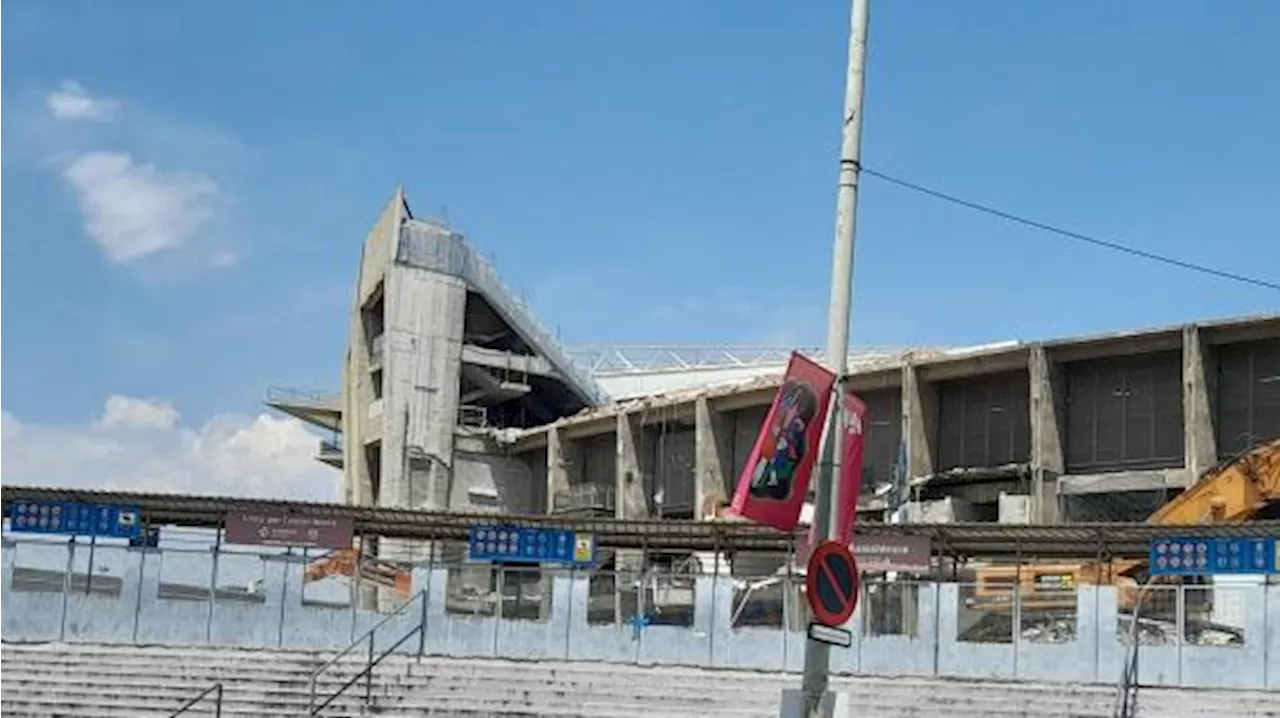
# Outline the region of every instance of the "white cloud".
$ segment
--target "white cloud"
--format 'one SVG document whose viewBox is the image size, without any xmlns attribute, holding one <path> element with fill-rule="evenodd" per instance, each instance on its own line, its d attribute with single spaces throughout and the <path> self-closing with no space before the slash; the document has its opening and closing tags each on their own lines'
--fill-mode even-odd
<svg viewBox="0 0 1280 718">
<path fill-rule="evenodd" d="M 77 156 L 64 167 L 63 175 L 76 193 L 86 231 L 101 247 L 113 263 L 130 263 L 153 254 L 185 245 L 199 235 L 214 217 L 214 203 L 220 195 L 219 186 L 205 175 L 185 171 L 165 172 L 150 164 L 137 163 L 130 154 L 120 152 L 94 151 Z"/>
<path fill-rule="evenodd" d="M 50 92 L 46 97 L 46 105 L 51 114 L 58 120 L 79 120 L 102 121 L 114 119 L 120 107 L 119 102 L 109 99 L 92 97 L 83 85 L 71 80 L 64 80 L 57 90 Z"/>
<path fill-rule="evenodd" d="M 5 483 L 13 485 L 51 485 L 98 489 L 153 491 L 331 501 L 339 500 L 341 473 L 314 460 L 319 439 L 298 421 L 261 414 L 257 416 L 217 415 L 201 426 L 184 426 L 176 409 L 169 402 L 114 395 L 107 399 L 101 416 L 89 423 L 58 425 L 27 423 L 6 412 L 1 412 L 3 451 L 0 455 L 0 469 Z"/>
<path fill-rule="evenodd" d="M 164 430 L 172 430 L 176 427 L 180 417 L 177 411 L 170 403 L 162 401 L 153 401 L 117 395 L 112 395 L 107 399 L 103 415 L 97 423 L 100 428 L 107 430 L 134 428 L 148 428 Z"/>
</svg>

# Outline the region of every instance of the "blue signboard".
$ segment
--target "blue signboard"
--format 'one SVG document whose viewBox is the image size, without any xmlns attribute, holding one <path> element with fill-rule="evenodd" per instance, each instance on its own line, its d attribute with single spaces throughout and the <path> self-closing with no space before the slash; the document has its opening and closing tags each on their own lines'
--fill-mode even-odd
<svg viewBox="0 0 1280 718">
<path fill-rule="evenodd" d="M 1153 539 L 1150 543 L 1150 574 L 1155 575 L 1269 574 L 1280 573 L 1279 557 L 1277 548 L 1278 540 L 1269 538 L 1211 538 L 1177 537 Z"/>
<path fill-rule="evenodd" d="M 468 550 L 470 560 L 506 563 L 559 564 L 568 565 L 592 565 L 595 559 L 595 541 L 592 535 L 569 530 L 495 524 L 469 526 Z"/>
<path fill-rule="evenodd" d="M 142 534 L 141 513 L 137 507 L 68 502 L 16 501 L 10 507 L 10 526 L 12 531 L 21 532 L 106 537 L 138 540 Z"/>
</svg>

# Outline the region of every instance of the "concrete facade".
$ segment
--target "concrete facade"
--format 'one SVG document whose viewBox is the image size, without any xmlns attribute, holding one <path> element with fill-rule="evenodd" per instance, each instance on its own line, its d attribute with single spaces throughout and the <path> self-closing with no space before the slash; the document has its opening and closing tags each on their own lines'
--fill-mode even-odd
<svg viewBox="0 0 1280 718">
<path fill-rule="evenodd" d="M 877 441 L 877 434 L 891 429 L 873 415 L 860 510 L 870 521 L 885 517 L 891 508 L 884 499 L 895 465 L 904 464 L 909 490 L 901 500 L 926 502 L 952 498 L 972 507 L 971 520 L 999 521 L 1000 495 L 1026 497 L 1030 522 L 1043 524 L 1079 520 L 1140 520 L 1220 459 L 1280 435 L 1280 317 L 1270 316 L 1070 340 L 1007 344 L 990 350 L 864 358 L 851 365 L 850 383 L 889 415 L 900 418 L 899 441 Z M 696 389 L 617 403 L 504 436 L 501 441 L 510 454 L 547 450 L 550 464 L 574 460 L 608 434 L 617 436 L 616 466 L 605 470 L 621 496 L 627 476 L 647 472 L 644 485 L 667 495 L 663 516 L 709 518 L 735 484 L 778 381 L 778 373 L 742 383 Z M 618 516 L 640 516 L 638 498 Z M 596 480 L 587 475 L 566 475 L 569 485 Z M 1233 358 L 1230 367 L 1218 362 L 1223 353 Z M 649 516 L 658 514 L 649 491 Z"/>
<path fill-rule="evenodd" d="M 113 549 L 98 560 L 110 562 L 113 591 L 94 579 L 87 589 L 66 574 L 62 585 L 15 587 L 15 567 L 27 545 L 5 540 L 3 555 L 2 633 L 6 642 L 53 641 L 150 645 L 207 645 L 342 649 L 385 617 L 387 613 L 319 601 L 303 593 L 301 556 L 254 556 L 260 581 L 252 593 L 230 595 L 209 553 L 204 595 L 164 598 L 166 565 L 179 557 L 173 551 Z M 803 662 L 804 634 L 798 630 L 735 624 L 738 585 L 731 578 L 704 574 L 693 579 L 693 612 L 687 625 L 652 625 L 637 630 L 624 621 L 595 619 L 586 608 L 593 595 L 590 574 L 551 572 L 540 596 L 526 597 L 498 588 L 502 601 L 487 612 L 461 611 L 453 603 L 450 568 L 427 563 L 414 570 L 414 587 L 422 592 L 422 608 L 399 613 L 378 635 L 378 646 L 388 646 L 426 617 L 425 653 L 443 656 L 575 660 L 797 671 Z M 963 607 L 968 587 L 945 582 L 914 585 L 911 622 L 873 622 L 876 603 L 865 598 L 848 626 L 855 636 L 852 649 L 832 651 L 832 671 L 841 674 L 913 675 L 1111 684 L 1117 680 L 1127 651 L 1114 589 L 1086 587 L 1078 590 L 1072 635 L 1042 641 L 1021 633 L 1001 641 L 981 642 L 960 638 L 971 618 Z M 1232 645 L 1208 645 L 1176 635 L 1162 645 L 1143 646 L 1140 658 L 1141 683 L 1151 685 L 1280 689 L 1280 586 L 1233 585 L 1220 601 L 1232 607 L 1243 638 Z M 542 607 L 521 618 L 508 617 L 509 605 L 525 598 Z M 1188 604 L 1184 593 L 1204 588 L 1172 588 L 1177 604 Z M 411 640 L 401 651 L 416 654 L 419 642 Z M 62 546 L 69 567 L 78 560 Z"/>
<path fill-rule="evenodd" d="M 784 366 L 787 352 L 776 348 L 630 347 L 567 351 L 532 315 L 461 235 L 442 224 L 413 217 L 402 191 L 397 191 L 364 241 L 353 300 L 342 393 L 328 396 L 271 396 L 267 403 L 333 433 L 321 446 L 318 458 L 342 469 L 345 500 L 356 504 L 611 516 L 714 517 L 732 491 Z M 948 509 L 921 506 L 948 499 L 974 520 L 1000 521 L 1000 496 L 1026 497 L 1031 523 L 1085 520 L 1140 520 L 1218 461 L 1280 434 L 1280 314 L 1055 341 L 1002 343 L 966 349 L 855 352 L 849 363 L 851 382 L 871 408 L 862 507 L 866 520 L 884 519 L 910 503 L 914 515 L 944 515 Z"/>
<path fill-rule="evenodd" d="M 464 238 L 441 223 L 413 217 L 403 192 L 397 191 L 364 240 L 352 304 L 342 391 L 338 397 L 271 395 L 269 405 L 333 432 L 333 439 L 322 442 L 318 458 L 341 469 L 346 503 L 404 508 L 543 513 L 553 499 L 539 483 L 560 474 L 536 469 L 526 460 L 507 457 L 493 442 L 494 431 L 534 426 L 603 402 L 606 397 L 592 379 L 577 369 L 554 340 Z M 379 552 L 389 558 L 414 559 L 414 551 L 389 541 Z"/>
</svg>

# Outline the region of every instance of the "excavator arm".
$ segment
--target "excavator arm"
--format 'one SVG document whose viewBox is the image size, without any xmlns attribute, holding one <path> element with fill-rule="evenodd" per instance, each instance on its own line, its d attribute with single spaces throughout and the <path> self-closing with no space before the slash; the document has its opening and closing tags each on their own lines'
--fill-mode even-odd
<svg viewBox="0 0 1280 718">
<path fill-rule="evenodd" d="M 1252 519 L 1268 504 L 1280 502 L 1280 437 L 1270 441 L 1213 468 L 1182 493 L 1162 506 L 1147 519 L 1146 523 L 1173 527 L 1239 523 Z M 1075 604 L 1074 590 L 1064 591 L 1059 587 L 1089 584 L 1118 586 L 1122 609 L 1133 606 L 1138 594 L 1136 577 L 1148 569 L 1146 559 L 1116 559 L 1108 562 L 1076 564 L 1033 564 L 1020 567 L 1009 565 L 984 566 L 976 569 L 976 591 L 969 603 L 972 607 L 1007 611 L 1011 603 L 1013 585 L 1021 585 L 1025 610 L 1070 610 Z"/>
<path fill-rule="evenodd" d="M 1239 523 L 1250 520 L 1269 503 L 1280 501 L 1280 438 L 1260 446 L 1208 471 L 1194 484 L 1177 497 L 1162 506 L 1147 519 L 1147 523 L 1172 526 Z"/>
</svg>

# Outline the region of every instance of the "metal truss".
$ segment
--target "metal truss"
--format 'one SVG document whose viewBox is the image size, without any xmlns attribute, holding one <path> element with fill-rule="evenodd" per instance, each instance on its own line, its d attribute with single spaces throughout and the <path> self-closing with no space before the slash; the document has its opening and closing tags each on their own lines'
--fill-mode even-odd
<svg viewBox="0 0 1280 718">
<path fill-rule="evenodd" d="M 752 345 L 586 345 L 566 348 L 566 352 L 577 365 L 596 376 L 638 374 L 665 371 L 679 371 L 744 367 L 783 366 L 793 351 L 799 351 L 807 356 L 818 358 L 823 357 L 824 349 L 814 347 L 803 347 Z M 896 355 L 899 349 L 863 349 L 852 352 L 851 358 Z"/>
<path fill-rule="evenodd" d="M 341 397 L 341 392 L 312 389 L 305 389 L 286 387 L 272 386 L 267 389 L 267 402 L 290 403 L 300 402 L 311 403 L 323 403 Z"/>
</svg>

